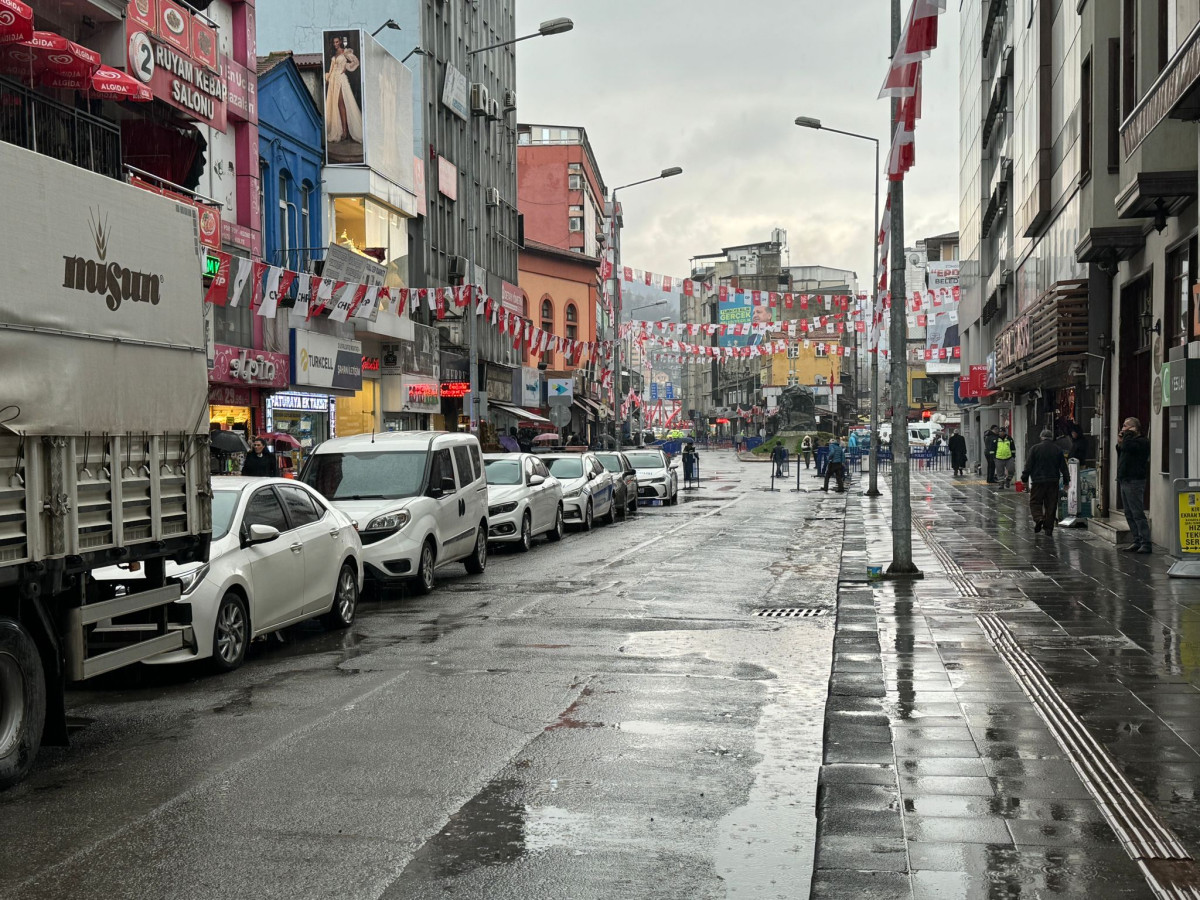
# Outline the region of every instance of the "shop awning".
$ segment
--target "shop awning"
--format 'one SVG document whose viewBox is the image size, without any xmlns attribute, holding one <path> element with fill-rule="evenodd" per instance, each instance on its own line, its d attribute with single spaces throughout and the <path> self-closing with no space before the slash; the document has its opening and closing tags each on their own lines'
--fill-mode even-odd
<svg viewBox="0 0 1200 900">
<path fill-rule="evenodd" d="M 17 43 L 22 43 L 29 40 L 34 32 L 34 16 L 32 8 L 19 0 L 0 0 L 0 44 Z"/>
<path fill-rule="evenodd" d="M 489 402 L 489 408 L 499 410 L 523 420 L 543 424 L 551 425 L 553 424 L 549 419 L 522 408 L 494 402 Z"/>
<path fill-rule="evenodd" d="M 601 414 L 601 408 L 599 404 L 585 397 L 575 396 L 572 404 L 578 408 L 586 414 L 599 417 Z"/>
</svg>

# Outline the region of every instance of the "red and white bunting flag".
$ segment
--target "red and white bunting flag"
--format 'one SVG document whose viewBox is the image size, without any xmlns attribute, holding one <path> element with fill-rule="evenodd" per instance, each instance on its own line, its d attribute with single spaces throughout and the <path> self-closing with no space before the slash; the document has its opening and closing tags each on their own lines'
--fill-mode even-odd
<svg viewBox="0 0 1200 900">
<path fill-rule="evenodd" d="M 323 278 L 314 280 L 314 285 L 306 318 L 311 319 L 320 315 L 329 305 L 335 285 L 332 279 Z"/>
<path fill-rule="evenodd" d="M 261 302 L 262 298 L 263 280 L 266 273 L 270 267 L 268 263 L 261 261 L 254 261 L 251 275 L 251 295 L 250 300 L 251 308 L 258 306 Z"/>
<path fill-rule="evenodd" d="M 438 320 L 443 320 L 446 315 L 446 288 L 437 288 L 434 292 L 434 304 Z"/>
<path fill-rule="evenodd" d="M 262 301 L 258 308 L 258 315 L 270 319 L 275 318 L 278 307 L 279 284 L 282 277 L 283 269 L 277 266 L 268 266 L 265 288 Z"/>
<path fill-rule="evenodd" d="M 297 291 L 296 300 L 291 311 L 291 316 L 307 318 L 310 305 L 313 300 L 314 277 L 310 274 L 300 272 L 297 276 Z"/>
<path fill-rule="evenodd" d="M 216 257 L 218 261 L 218 268 L 209 287 L 206 292 L 205 301 L 214 305 L 225 306 L 228 301 L 229 288 L 232 262 L 233 258 L 231 254 L 209 249 L 208 253 Z"/>
<path fill-rule="evenodd" d="M 247 257 L 235 256 L 236 270 L 231 283 L 228 301 L 229 307 L 239 307 L 246 284 L 250 278 L 255 265 L 254 261 Z"/>
<path fill-rule="evenodd" d="M 354 302 L 354 296 L 360 285 L 348 282 L 338 282 L 334 289 L 334 300 L 331 313 L 329 317 L 331 321 L 342 323 L 346 322 Z"/>
<path fill-rule="evenodd" d="M 921 60 L 929 57 L 938 44 L 938 16 L 947 9 L 945 0 L 915 0 L 911 7 L 899 40 L 889 64 L 889 69 L 878 98 L 908 96 L 915 81 L 913 67 L 919 65 Z"/>
<path fill-rule="evenodd" d="M 377 285 L 364 285 L 356 292 L 354 303 L 349 313 L 349 317 L 358 319 L 369 320 L 376 311 L 381 287 Z"/>
</svg>

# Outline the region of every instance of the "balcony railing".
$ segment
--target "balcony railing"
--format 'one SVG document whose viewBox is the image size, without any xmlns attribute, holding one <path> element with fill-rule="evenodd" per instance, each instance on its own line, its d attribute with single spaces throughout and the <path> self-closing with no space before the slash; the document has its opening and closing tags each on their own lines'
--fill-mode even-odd
<svg viewBox="0 0 1200 900">
<path fill-rule="evenodd" d="M 0 76 L 0 141 L 4 141 L 118 180 L 122 179 L 120 130 L 114 123 L 62 104 L 33 90 L 18 82 Z"/>
<path fill-rule="evenodd" d="M 1088 289 L 1086 280 L 1069 280 L 1056 283 L 1024 313 L 998 335 L 995 343 L 997 384 L 1004 387 L 1020 387 L 1035 380 L 1039 373 L 1061 362 L 1076 358 L 1088 351 Z"/>
</svg>

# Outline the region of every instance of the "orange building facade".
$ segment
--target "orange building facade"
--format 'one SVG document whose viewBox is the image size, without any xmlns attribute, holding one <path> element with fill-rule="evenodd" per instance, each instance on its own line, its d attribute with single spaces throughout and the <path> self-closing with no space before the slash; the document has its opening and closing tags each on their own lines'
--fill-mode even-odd
<svg viewBox="0 0 1200 900">
<path fill-rule="evenodd" d="M 596 340 L 597 305 L 599 301 L 597 279 L 600 259 L 582 253 L 561 249 L 527 239 L 525 248 L 519 252 L 519 286 L 525 294 L 526 315 L 536 327 L 565 338 L 592 342 Z M 565 371 L 569 368 L 561 353 L 547 353 L 542 357 L 526 352 L 525 365 L 532 367 L 543 361 L 551 371 Z"/>
</svg>

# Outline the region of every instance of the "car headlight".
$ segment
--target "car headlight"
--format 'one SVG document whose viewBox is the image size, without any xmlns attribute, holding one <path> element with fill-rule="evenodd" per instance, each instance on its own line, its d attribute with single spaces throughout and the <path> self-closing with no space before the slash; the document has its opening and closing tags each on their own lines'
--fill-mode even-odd
<svg viewBox="0 0 1200 900">
<path fill-rule="evenodd" d="M 583 487 L 565 491 L 564 490 L 563 497 L 565 499 L 574 499 L 579 497 L 583 492 Z"/>
<path fill-rule="evenodd" d="M 210 566 L 206 564 L 198 568 L 175 576 L 179 582 L 181 587 L 181 595 L 186 596 L 193 592 L 198 585 L 202 582 L 209 572 Z"/>
<path fill-rule="evenodd" d="M 650 483 L 660 484 L 665 482 L 665 476 L 654 476 L 649 479 Z"/>
<path fill-rule="evenodd" d="M 394 532 L 399 530 L 409 523 L 411 517 L 408 511 L 400 510 L 378 516 L 371 520 L 366 527 L 365 532 Z"/>
<path fill-rule="evenodd" d="M 513 512 L 517 509 L 518 503 L 516 502 L 505 502 L 493 506 L 489 506 L 489 515 L 500 515 Z"/>
</svg>

